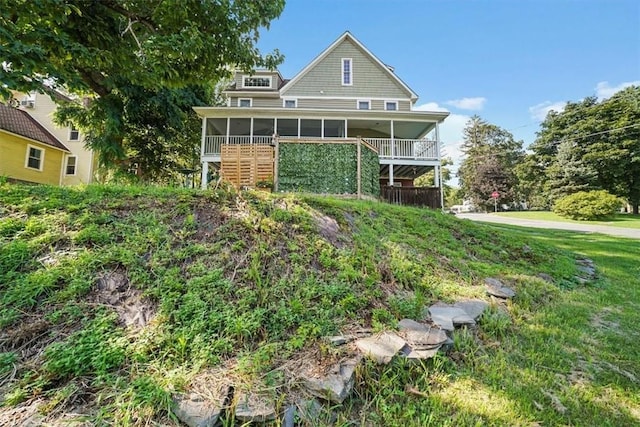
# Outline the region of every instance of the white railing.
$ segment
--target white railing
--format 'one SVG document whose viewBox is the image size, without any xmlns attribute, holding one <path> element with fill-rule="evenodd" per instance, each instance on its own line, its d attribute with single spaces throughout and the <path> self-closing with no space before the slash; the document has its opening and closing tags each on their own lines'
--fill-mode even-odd
<svg viewBox="0 0 640 427">
<path fill-rule="evenodd" d="M 386 159 L 434 160 L 438 160 L 438 145 L 436 141 L 424 139 L 402 139 L 380 138 L 362 138 L 368 143 L 378 150 L 379 157 Z M 222 144 L 249 144 L 268 145 L 273 143 L 273 136 L 229 136 L 222 135 L 218 136 L 206 136 L 204 146 L 204 155 L 215 156 L 220 155 Z M 303 139 L 315 140 L 321 138 L 305 138 Z M 301 139 L 296 137 L 291 137 L 291 139 Z M 289 139 L 286 137 L 279 137 L 282 139 Z"/>
<path fill-rule="evenodd" d="M 438 160 L 438 149 L 437 142 L 433 140 L 421 139 L 402 139 L 380 138 L 365 138 L 363 139 L 377 149 L 379 154 L 380 158 L 397 159 L 428 160 Z"/>
<path fill-rule="evenodd" d="M 249 144 L 268 145 L 273 143 L 273 139 L 272 136 L 231 136 L 220 135 L 218 136 L 206 136 L 204 146 L 204 155 L 220 155 L 221 151 L 221 144 Z"/>
</svg>

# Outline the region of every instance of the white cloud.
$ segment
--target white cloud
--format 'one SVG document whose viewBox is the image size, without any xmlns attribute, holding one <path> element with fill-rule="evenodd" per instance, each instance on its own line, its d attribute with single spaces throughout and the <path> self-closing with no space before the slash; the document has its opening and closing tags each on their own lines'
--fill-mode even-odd
<svg viewBox="0 0 640 427">
<path fill-rule="evenodd" d="M 428 103 L 422 104 L 417 106 L 413 108 L 413 110 L 420 111 L 429 111 L 444 112 L 448 112 L 447 108 L 441 107 L 435 102 L 430 102 Z"/>
<path fill-rule="evenodd" d="M 465 97 L 465 98 L 453 100 L 450 100 L 446 102 L 447 105 L 451 105 L 457 108 L 467 110 L 482 110 L 487 99 L 483 97 L 475 97 L 469 98 Z"/>
<path fill-rule="evenodd" d="M 550 101 L 546 101 L 528 108 L 531 116 L 535 120 L 540 121 L 544 121 L 547 115 L 550 111 L 561 112 L 563 111 L 567 103 L 563 101 L 552 102 Z"/>
<path fill-rule="evenodd" d="M 640 85 L 640 79 L 635 81 L 627 82 L 623 82 L 616 86 L 611 87 L 608 81 L 604 81 L 597 83 L 596 88 L 596 95 L 598 98 L 600 100 L 609 98 L 617 92 L 626 88 L 630 86 L 635 86 Z"/>
</svg>

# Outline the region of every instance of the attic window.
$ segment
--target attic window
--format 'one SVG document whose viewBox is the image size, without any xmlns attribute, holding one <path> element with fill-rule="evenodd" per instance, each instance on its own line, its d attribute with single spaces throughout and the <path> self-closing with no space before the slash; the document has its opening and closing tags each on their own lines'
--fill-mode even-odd
<svg viewBox="0 0 640 427">
<path fill-rule="evenodd" d="M 342 85 L 345 86 L 351 86 L 352 84 L 352 59 L 350 58 L 343 58 L 342 61 Z"/>
<path fill-rule="evenodd" d="M 385 110 L 391 111 L 395 111 L 398 109 L 397 106 L 397 102 L 395 101 L 386 101 L 385 104 Z"/>
<path fill-rule="evenodd" d="M 243 88 L 271 88 L 272 79 L 271 76 L 243 76 Z"/>
<path fill-rule="evenodd" d="M 69 135 L 69 140 L 72 141 L 78 141 L 79 139 L 79 131 L 75 126 L 71 124 L 70 126 Z"/>
</svg>

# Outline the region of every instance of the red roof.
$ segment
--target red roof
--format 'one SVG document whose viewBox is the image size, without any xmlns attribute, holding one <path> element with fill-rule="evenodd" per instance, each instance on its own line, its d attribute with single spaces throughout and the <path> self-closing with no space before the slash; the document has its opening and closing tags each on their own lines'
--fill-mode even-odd
<svg viewBox="0 0 640 427">
<path fill-rule="evenodd" d="M 70 151 L 53 135 L 48 131 L 39 123 L 26 112 L 22 110 L 0 104 L 0 129 L 19 135 L 68 152 Z"/>
</svg>

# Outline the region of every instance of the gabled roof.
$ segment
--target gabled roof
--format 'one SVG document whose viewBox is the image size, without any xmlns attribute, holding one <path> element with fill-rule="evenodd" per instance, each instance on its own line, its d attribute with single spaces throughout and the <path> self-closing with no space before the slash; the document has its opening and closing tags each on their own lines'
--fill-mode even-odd
<svg viewBox="0 0 640 427">
<path fill-rule="evenodd" d="M 25 111 L 10 107 L 0 104 L 0 129 L 31 139 L 61 150 L 69 152 L 69 150 L 53 135 L 48 131 Z"/>
<path fill-rule="evenodd" d="M 281 93 L 285 93 L 288 87 L 291 87 L 328 55 L 345 40 L 349 40 L 353 43 L 360 49 L 392 79 L 395 81 L 410 94 L 412 101 L 418 100 L 418 95 L 392 71 L 390 67 L 384 63 L 370 51 L 348 31 L 347 31 L 336 40 L 293 78 L 281 87 Z"/>
</svg>

